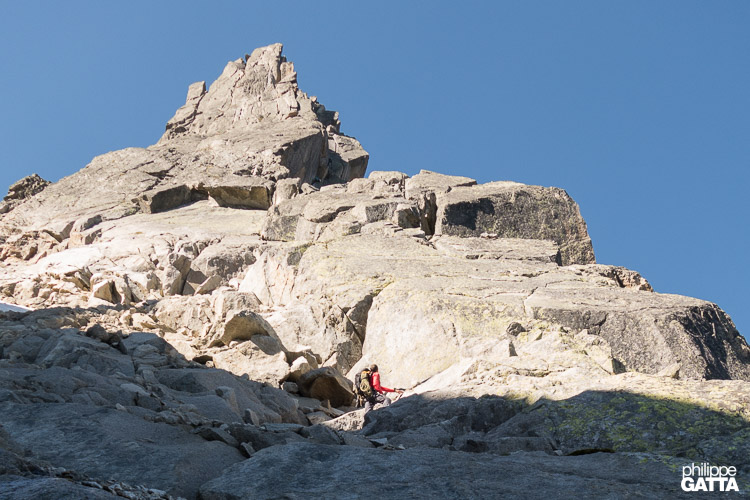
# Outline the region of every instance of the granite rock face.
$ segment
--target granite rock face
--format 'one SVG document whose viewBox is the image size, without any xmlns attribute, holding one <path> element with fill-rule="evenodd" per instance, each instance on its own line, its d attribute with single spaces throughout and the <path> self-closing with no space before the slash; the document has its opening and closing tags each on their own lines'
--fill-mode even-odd
<svg viewBox="0 0 750 500">
<path fill-rule="evenodd" d="M 423 170 L 413 176 L 392 170 L 365 174 L 368 156 L 356 140 L 341 133 L 338 116 L 298 89 L 294 69 L 276 44 L 229 63 L 214 84 L 194 83 L 157 145 L 103 154 L 77 173 L 50 185 L 33 175 L 13 186 L 0 213 L 0 300 L 14 306 L 0 305 L 0 497 L 257 498 L 397 496 L 407 498 L 469 498 L 558 496 L 680 498 L 680 467 L 695 461 L 736 466 L 739 488 L 749 491 L 750 347 L 718 305 L 692 298 L 658 293 L 638 271 L 595 263 L 593 247 L 578 205 L 561 189 L 505 181 L 480 184 L 473 179 Z M 384 385 L 408 389 L 394 404 L 365 413 L 353 407 L 352 381 L 360 367 L 377 362 Z M 358 470 L 365 481 L 351 481 Z"/>
<path fill-rule="evenodd" d="M 19 200 L 24 200 L 44 190 L 50 183 L 50 182 L 43 179 L 37 174 L 33 174 L 18 181 L 9 187 L 8 194 L 4 197 L 4 201 Z"/>
<path fill-rule="evenodd" d="M 483 233 L 495 234 L 504 238 L 517 238 L 551 240 L 560 245 L 561 263 L 565 265 L 576 263 L 587 264 L 595 262 L 593 250 L 586 226 L 576 203 L 561 189 L 530 186 L 509 182 L 496 182 L 483 185 L 477 188 L 460 187 L 440 195 L 436 203 L 439 207 L 436 217 L 436 233 L 457 236 L 479 236 Z"/>
<path fill-rule="evenodd" d="M 221 434 L 221 427 L 231 423 L 243 423 L 246 415 L 252 414 L 256 424 L 307 421 L 294 398 L 284 391 L 185 359 L 167 342 L 154 333 L 121 332 L 117 309 L 91 309 L 86 311 L 60 308 L 24 313 L 6 313 L 0 320 L 0 429 L 9 438 L 0 443 L 0 449 L 33 465 L 18 475 L 30 480 L 44 476 L 38 469 L 41 463 L 64 468 L 100 481 L 120 481 L 190 498 L 201 484 L 243 458 L 237 442 Z M 0 479 L 0 492 L 12 487 Z"/>
<path fill-rule="evenodd" d="M 666 465 L 658 463 L 642 463 L 637 456 L 600 454 L 580 457 L 551 457 L 542 455 L 524 454 L 502 457 L 433 449 L 412 449 L 398 452 L 347 447 L 301 443 L 265 449 L 252 459 L 229 468 L 224 475 L 201 487 L 201 497 L 208 500 L 231 498 L 251 498 L 266 499 L 282 497 L 293 498 L 302 497 L 333 498 L 337 497 L 360 498 L 372 496 L 374 492 L 385 497 L 410 498 L 464 498 L 477 499 L 498 497 L 529 498 L 548 495 L 561 497 L 598 498 L 609 496 L 640 496 L 646 490 L 645 499 L 672 496 L 676 498 L 689 498 L 689 494 L 675 491 L 668 483 L 674 475 Z M 287 480 L 280 484 L 274 472 L 277 467 L 288 472 Z M 352 475 L 363 479 L 352 482 Z"/>
<path fill-rule="evenodd" d="M 44 190 L 51 182 L 42 179 L 38 174 L 33 174 L 16 182 L 9 187 L 8 193 L 0 204 L 0 214 L 7 213 L 23 201 L 31 197 Z"/>
<path fill-rule="evenodd" d="M 105 220 L 117 219 L 137 212 L 152 213 L 168 210 L 196 200 L 209 199 L 221 206 L 265 210 L 270 204 L 276 180 L 296 177 L 300 182 L 325 181 L 345 181 L 364 176 L 369 156 L 355 139 L 341 134 L 338 113 L 330 111 L 298 88 L 293 64 L 283 56 L 281 43 L 255 50 L 243 58 L 228 63 L 219 78 L 206 90 L 205 81 L 190 86 L 185 104 L 167 124 L 165 133 L 156 145 L 145 148 L 130 148 L 96 157 L 86 168 L 50 186 L 50 190 L 13 209 L 4 222 L 40 228 L 58 229 L 79 219 L 99 215 Z"/>
</svg>

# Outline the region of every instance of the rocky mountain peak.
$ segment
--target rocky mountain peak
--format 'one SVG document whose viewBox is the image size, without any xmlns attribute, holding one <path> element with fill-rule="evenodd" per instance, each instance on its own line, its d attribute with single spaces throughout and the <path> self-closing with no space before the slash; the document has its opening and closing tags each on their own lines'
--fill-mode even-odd
<svg viewBox="0 0 750 500">
<path fill-rule="evenodd" d="M 333 134 L 338 134 L 339 128 L 337 113 L 327 112 L 323 106 L 300 90 L 297 85 L 297 76 L 292 62 L 288 62 L 282 54 L 282 45 L 277 43 L 266 47 L 259 48 L 243 58 L 229 62 L 220 76 L 206 92 L 205 82 L 197 82 L 190 86 L 185 104 L 167 124 L 165 134 L 158 143 L 162 144 L 185 135 L 204 137 L 226 134 L 233 132 L 245 133 L 252 128 L 273 126 L 284 120 L 297 117 L 312 121 L 320 121 Z"/>
<path fill-rule="evenodd" d="M 270 206 L 277 181 L 288 178 L 298 179 L 300 183 L 326 183 L 345 182 L 364 175 L 369 156 L 356 139 L 341 134 L 338 113 L 330 111 L 298 88 L 293 64 L 281 55 L 282 44 L 275 44 L 254 50 L 251 55 L 228 63 L 220 76 L 206 91 L 204 81 L 190 85 L 186 102 L 167 124 L 165 133 L 156 144 L 147 148 L 129 148 L 98 156 L 82 170 L 61 180 L 27 201 L 13 206 L 4 223 L 19 226 L 32 226 L 64 237 L 75 223 L 95 217 L 110 220 L 140 212 L 160 212 L 197 200 L 210 199 L 221 206 L 251 209 L 265 209 Z"/>
<path fill-rule="evenodd" d="M 591 239 L 577 203 L 563 189 L 502 181 L 480 184 L 474 179 L 422 170 L 414 175 L 394 171 L 366 172 L 368 155 L 357 141 L 340 133 L 338 117 L 298 89 L 294 70 L 276 43 L 229 64 L 214 84 L 194 83 L 157 145 L 105 153 L 77 172 L 52 185 L 33 175 L 13 185 L 0 210 L 0 299 L 0 336 L 0 498 L 312 498 L 365 497 L 384 490 L 396 498 L 489 498 L 542 496 L 679 498 L 680 467 L 692 462 L 734 466 L 742 489 L 750 484 L 750 347 L 718 305 L 688 297 L 658 293 L 638 271 L 596 263 Z M 353 378 L 372 362 L 379 365 L 382 385 L 408 389 L 394 404 L 366 411 L 355 406 Z"/>
</svg>

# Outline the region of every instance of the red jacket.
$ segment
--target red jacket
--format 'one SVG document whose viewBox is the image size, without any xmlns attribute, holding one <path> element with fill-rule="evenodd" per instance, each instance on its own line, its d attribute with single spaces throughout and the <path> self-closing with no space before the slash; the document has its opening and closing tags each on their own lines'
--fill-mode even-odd
<svg viewBox="0 0 750 500">
<path fill-rule="evenodd" d="M 372 372 L 371 377 L 372 385 L 375 390 L 380 393 L 395 392 L 395 390 L 385 387 L 380 384 L 380 376 L 379 372 Z"/>
</svg>

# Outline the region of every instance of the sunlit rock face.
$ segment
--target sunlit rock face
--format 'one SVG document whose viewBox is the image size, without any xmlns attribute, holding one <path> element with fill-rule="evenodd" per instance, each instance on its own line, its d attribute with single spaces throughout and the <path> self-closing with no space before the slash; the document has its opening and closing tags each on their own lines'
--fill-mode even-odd
<svg viewBox="0 0 750 500">
<path fill-rule="evenodd" d="M 207 89 L 203 81 L 189 86 L 186 103 L 166 125 L 166 131 L 158 143 L 147 148 L 129 148 L 98 156 L 82 170 L 57 182 L 8 213 L 6 223 L 49 229 L 64 237 L 74 222 L 100 216 L 106 221 L 140 212 L 151 213 L 166 211 L 199 199 L 210 199 L 220 206 L 251 209 L 266 209 L 270 206 L 276 181 L 287 178 L 296 179 L 299 183 L 326 182 L 344 182 L 364 175 L 369 156 L 356 139 L 341 134 L 338 113 L 329 110 L 298 88 L 293 64 L 283 56 L 281 43 L 256 50 L 242 58 L 228 63 L 219 78 Z M 18 189 L 9 193 L 16 199 Z"/>
<path fill-rule="evenodd" d="M 562 189 L 501 181 L 479 184 L 473 179 L 423 170 L 412 176 L 396 171 L 366 172 L 368 156 L 358 141 L 341 133 L 338 116 L 298 89 L 295 70 L 276 43 L 230 63 L 213 85 L 194 84 L 157 145 L 102 154 L 80 171 L 52 184 L 32 175 L 13 185 L 0 211 L 0 497 L 228 498 L 372 496 L 374 490 L 391 496 L 435 498 L 564 495 L 677 497 L 681 494 L 679 469 L 686 461 L 735 465 L 744 489 L 750 474 L 750 348 L 719 306 L 694 298 L 657 293 L 638 271 L 595 263 L 593 246 L 577 204 Z M 366 413 L 354 407 L 353 379 L 360 369 L 377 362 L 384 386 L 407 389 L 393 405 Z M 368 480 L 352 481 L 358 470 Z"/>
</svg>

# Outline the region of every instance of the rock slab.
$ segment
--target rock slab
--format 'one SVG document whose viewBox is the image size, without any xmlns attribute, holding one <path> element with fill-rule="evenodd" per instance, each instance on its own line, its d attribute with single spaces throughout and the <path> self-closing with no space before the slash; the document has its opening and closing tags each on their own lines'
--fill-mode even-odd
<svg viewBox="0 0 750 500">
<path fill-rule="evenodd" d="M 295 443 L 263 449 L 250 459 L 230 467 L 223 475 L 201 487 L 200 493 L 203 500 L 294 498 L 404 498 L 411 499 L 432 498 L 436 499 L 537 498 L 543 497 L 597 499 L 609 497 L 670 498 L 692 498 L 679 490 L 680 475 L 653 458 L 603 453 L 577 457 L 555 457 L 532 453 L 520 453 L 505 457 L 430 449 L 397 451 L 375 450 L 352 447 Z M 278 470 L 285 470 L 285 481 L 279 481 Z"/>
</svg>

